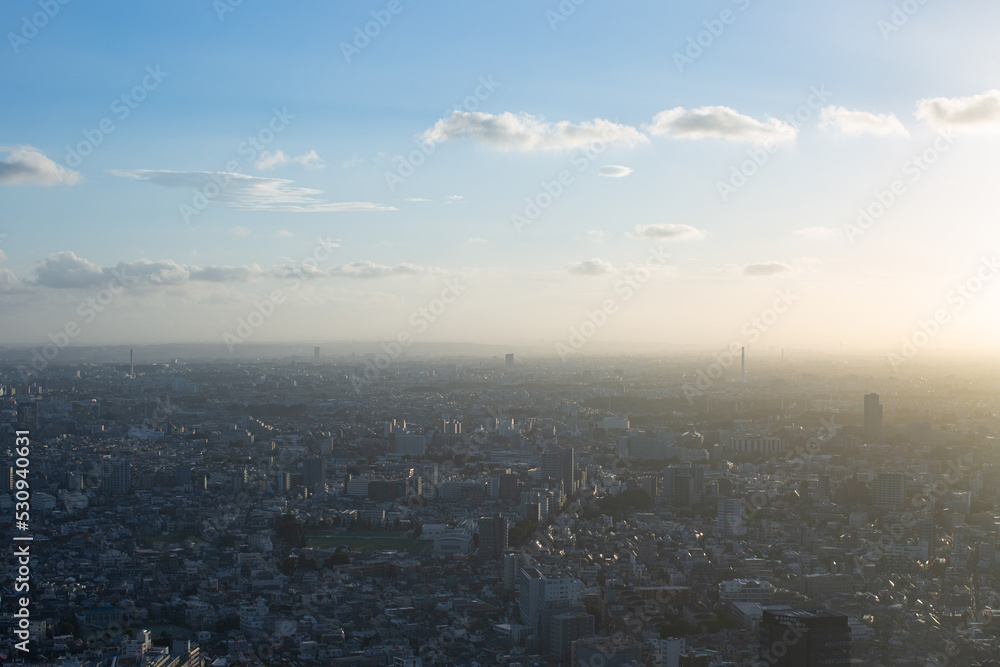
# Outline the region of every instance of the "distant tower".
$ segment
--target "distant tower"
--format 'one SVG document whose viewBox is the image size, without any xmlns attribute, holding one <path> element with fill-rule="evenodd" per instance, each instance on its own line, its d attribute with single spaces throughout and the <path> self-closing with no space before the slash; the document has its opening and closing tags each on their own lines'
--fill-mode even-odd
<svg viewBox="0 0 1000 667">
<path fill-rule="evenodd" d="M 320 348 L 321 347 L 318 346 L 314 347 L 314 359 L 315 361 L 319 361 L 320 357 Z"/>
<path fill-rule="evenodd" d="M 746 378 L 745 359 L 746 361 L 745 352 L 745 347 L 741 347 L 741 382 L 746 383 Z"/>
<path fill-rule="evenodd" d="M 869 440 L 877 442 L 881 439 L 883 423 L 883 406 L 880 405 L 878 393 L 872 393 L 864 395 L 864 437 Z"/>
<path fill-rule="evenodd" d="M 507 373 L 510 374 L 514 371 L 514 354 L 510 353 L 505 355 L 505 368 Z"/>
<path fill-rule="evenodd" d="M 134 360 L 133 351 L 134 350 L 130 349 L 130 375 L 131 377 L 135 377 L 134 368 Z"/>
</svg>

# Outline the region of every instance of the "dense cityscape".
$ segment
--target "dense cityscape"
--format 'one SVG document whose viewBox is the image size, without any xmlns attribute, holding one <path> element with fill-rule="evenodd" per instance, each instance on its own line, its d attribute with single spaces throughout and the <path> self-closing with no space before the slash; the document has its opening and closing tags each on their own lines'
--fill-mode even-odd
<svg viewBox="0 0 1000 667">
<path fill-rule="evenodd" d="M 30 496 L 30 560 L 30 592 L 17 590 L 16 541 L 3 576 L 2 662 L 69 667 L 190 667 L 238 665 L 565 665 L 573 667 L 775 665 L 996 665 L 1000 520 L 997 385 L 984 370 L 922 367 L 919 372 L 892 373 L 863 360 L 777 361 L 733 367 L 703 388 L 712 359 L 635 357 L 402 359 L 371 374 L 371 356 L 324 356 L 318 347 L 312 355 L 250 360 L 55 362 L 39 372 L 10 358 L 0 381 L 0 415 L 6 452 L 1 527 L 13 535 L 17 503 Z M 15 655 L 19 624 L 17 598 L 30 597 L 26 655 Z"/>
</svg>

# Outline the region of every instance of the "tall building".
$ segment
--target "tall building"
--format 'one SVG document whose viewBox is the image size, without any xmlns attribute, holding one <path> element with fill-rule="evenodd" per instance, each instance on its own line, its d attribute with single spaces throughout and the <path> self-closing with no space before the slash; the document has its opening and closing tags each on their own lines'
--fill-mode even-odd
<svg viewBox="0 0 1000 667">
<path fill-rule="evenodd" d="M 555 614 L 550 620 L 548 653 L 551 660 L 556 664 L 569 665 L 572 642 L 594 635 L 596 618 L 588 613 L 572 612 Z"/>
<path fill-rule="evenodd" d="M 641 460 L 663 460 L 668 457 L 670 444 L 666 440 L 656 437 L 643 435 L 632 434 L 619 437 L 619 453 L 622 457 Z"/>
<path fill-rule="evenodd" d="M 320 491 L 324 491 L 326 473 L 324 459 L 316 457 L 303 460 L 303 485 L 308 488 L 311 492 Z"/>
<path fill-rule="evenodd" d="M 864 395 L 864 423 L 863 430 L 865 439 L 871 441 L 876 441 L 880 440 L 882 436 L 883 418 L 883 407 L 880 405 L 878 393 L 872 393 Z"/>
<path fill-rule="evenodd" d="M 38 431 L 38 407 L 36 403 L 19 403 L 16 407 L 16 426 L 18 430 Z"/>
<path fill-rule="evenodd" d="M 704 489 L 704 470 L 700 467 L 688 464 L 671 466 L 668 470 L 670 493 L 674 507 L 687 507 L 700 502 Z"/>
<path fill-rule="evenodd" d="M 394 454 L 402 456 L 408 455 L 413 456 L 422 456 L 426 454 L 427 440 L 427 436 L 398 433 L 391 433 L 389 436 L 389 443 Z"/>
<path fill-rule="evenodd" d="M 479 537 L 478 558 L 482 561 L 501 559 L 508 544 L 508 537 L 509 523 L 507 518 L 500 513 L 490 517 L 483 517 L 479 519 Z"/>
<path fill-rule="evenodd" d="M 744 532 L 742 521 L 742 499 L 720 499 L 718 502 L 717 521 L 719 533 L 722 538 L 731 538 L 735 536 L 740 535 Z"/>
<path fill-rule="evenodd" d="M 828 499 L 831 498 L 831 480 L 830 476 L 826 474 L 823 474 L 818 477 L 817 493 L 819 497 Z"/>
<path fill-rule="evenodd" d="M 439 482 L 439 469 L 437 464 L 425 465 L 422 471 L 422 492 L 424 497 L 432 499 L 437 496 L 437 490 Z"/>
<path fill-rule="evenodd" d="M 509 374 L 513 373 L 514 367 L 514 354 L 508 353 L 505 357 L 505 369 L 508 375 Z"/>
<path fill-rule="evenodd" d="M 519 499 L 518 476 L 509 472 L 499 475 L 499 499 L 502 501 L 513 502 L 517 503 Z"/>
<path fill-rule="evenodd" d="M 517 602 L 521 623 L 531 627 L 535 634 L 541 636 L 544 625 L 545 634 L 548 634 L 548 626 L 542 623 L 543 612 L 549 609 L 560 609 L 567 612 L 572 607 L 579 605 L 583 594 L 583 583 L 578 579 L 565 575 L 552 576 L 544 573 L 536 567 L 522 567 L 517 577 Z"/>
<path fill-rule="evenodd" d="M 131 489 L 131 460 L 124 457 L 118 457 L 104 456 L 101 462 L 101 487 L 105 494 L 121 494 L 128 493 Z"/>
<path fill-rule="evenodd" d="M 879 473 L 873 481 L 871 489 L 871 497 L 872 505 L 877 508 L 896 509 L 903 509 L 905 505 L 905 475 L 901 473 Z"/>
<path fill-rule="evenodd" d="M 765 664 L 786 667 L 847 666 L 851 664 L 851 632 L 847 616 L 820 609 L 795 609 L 791 610 L 764 610 L 759 628 L 759 640 L 760 658 Z"/>
<path fill-rule="evenodd" d="M 782 453 L 783 449 L 783 442 L 781 438 L 775 437 L 743 437 L 739 438 L 729 438 L 727 445 L 727 450 L 741 453 L 772 454 Z"/>
<path fill-rule="evenodd" d="M 560 452 L 547 451 L 542 454 L 541 479 L 552 479 L 561 481 L 563 485 L 563 492 L 567 497 L 574 493 L 575 452 L 573 448 L 568 448 Z"/>
<path fill-rule="evenodd" d="M 316 346 L 315 348 L 314 346 L 314 360 L 317 361 L 320 359 L 320 347 Z"/>
</svg>

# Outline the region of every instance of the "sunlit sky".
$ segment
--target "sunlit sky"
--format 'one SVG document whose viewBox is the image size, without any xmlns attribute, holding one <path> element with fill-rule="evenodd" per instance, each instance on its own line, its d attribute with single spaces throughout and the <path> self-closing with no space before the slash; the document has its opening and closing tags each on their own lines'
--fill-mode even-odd
<svg viewBox="0 0 1000 667">
<path fill-rule="evenodd" d="M 17 0 L 0 6 L 4 43 L 0 48 L 0 344 L 40 345 L 70 325 L 73 345 L 222 341 L 227 334 L 256 342 L 386 341 L 407 333 L 415 341 L 533 345 L 549 351 L 585 327 L 576 355 L 609 343 L 658 344 L 665 350 L 715 349 L 731 344 L 892 353 L 936 316 L 941 324 L 917 344 L 928 349 L 984 349 L 1000 335 L 1000 270 L 997 184 L 1000 172 L 1000 48 L 995 44 L 1000 5 L 987 1 L 907 3 L 908 15 L 888 1 L 823 3 L 748 0 L 683 3 L 594 0 L 513 0 L 500 3 L 387 1 L 266 3 L 234 0 L 60 5 Z M 767 312 L 781 297 L 791 304 L 774 319 Z M 238 321 L 260 310 L 251 327 L 238 334 Z M 858 226 L 859 208 L 876 215 Z"/>
</svg>

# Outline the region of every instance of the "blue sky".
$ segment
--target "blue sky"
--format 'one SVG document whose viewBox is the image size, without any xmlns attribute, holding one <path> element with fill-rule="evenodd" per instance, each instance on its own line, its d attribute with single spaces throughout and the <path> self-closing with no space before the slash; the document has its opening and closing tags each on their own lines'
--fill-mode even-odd
<svg viewBox="0 0 1000 667">
<path fill-rule="evenodd" d="M 770 347 L 820 348 L 842 341 L 850 349 L 891 353 L 933 311 L 955 307 L 948 294 L 978 272 L 1000 240 L 995 224 L 1000 70 L 994 31 L 1000 8 L 988 2 L 848 2 L 825 4 L 745 0 L 696 3 L 610 2 L 298 2 L 291 6 L 204 0 L 94 7 L 84 3 L 35 2 L 6 2 L 0 10 L 5 43 L 0 50 L 0 222 L 4 310 L 22 315 L 0 322 L 0 343 L 34 345 L 80 318 L 80 305 L 103 289 L 114 266 L 138 277 L 75 337 L 72 344 L 219 341 L 277 288 L 284 301 L 252 334 L 255 341 L 388 340 L 409 329 L 411 313 L 433 301 L 449 278 L 468 286 L 420 340 L 531 344 L 550 351 L 608 299 L 624 300 L 616 286 L 661 247 L 671 258 L 652 267 L 652 277 L 575 354 L 615 342 L 661 343 L 665 349 L 708 349 L 740 339 L 742 326 L 785 289 L 801 297 L 758 343 Z M 987 282 L 926 348 L 985 347 L 998 331 L 997 294 Z M 883 216 L 859 235 L 847 229 L 897 179 L 905 186 Z M 314 254 L 318 238 L 337 249 L 296 286 L 280 276 Z M 572 179 L 537 218 L 517 228 L 526 211 L 565 170 Z M 212 201 L 187 217 L 196 193 L 222 172 L 235 172 Z M 719 193 L 752 155 L 767 157 L 737 189 Z M 434 148 L 402 182 L 391 178 L 421 145 Z M 345 48 L 380 15 L 385 23 L 362 49 Z M 927 151 L 936 159 L 913 179 L 911 159 Z M 78 164 L 68 149 L 95 143 Z M 243 142 L 268 138 L 252 151 Z"/>
</svg>

